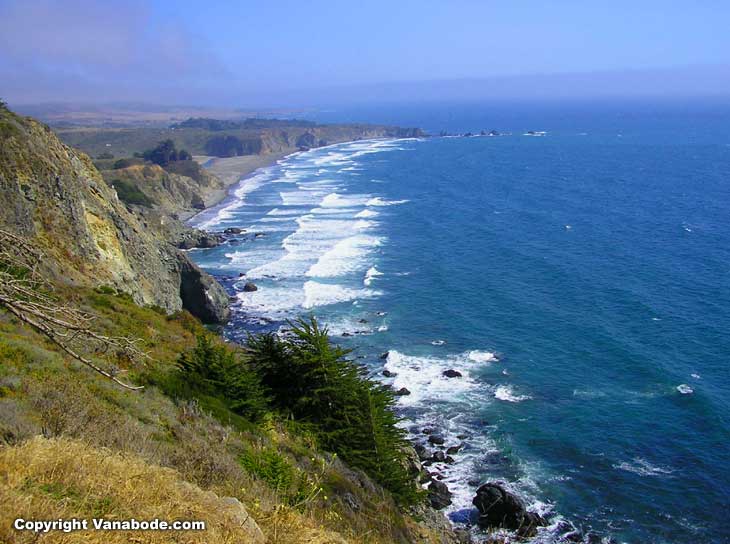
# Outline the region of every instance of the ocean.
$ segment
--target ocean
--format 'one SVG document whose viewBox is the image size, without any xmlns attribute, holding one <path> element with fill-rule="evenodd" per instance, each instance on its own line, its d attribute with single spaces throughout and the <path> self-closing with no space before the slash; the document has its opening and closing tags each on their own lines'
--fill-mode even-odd
<svg viewBox="0 0 730 544">
<path fill-rule="evenodd" d="M 497 130 L 501 135 L 350 142 L 292 155 L 240 182 L 225 202 L 196 216 L 194 225 L 216 231 L 235 226 L 247 230 L 217 248 L 190 252 L 200 265 L 221 279 L 235 297 L 235 317 L 225 334 L 243 340 L 247 331 L 277 330 L 288 318 L 312 314 L 328 326 L 334 341 L 355 350 L 352 356 L 370 369 L 374 378 L 411 392 L 399 398 L 399 410 L 413 439 L 426 442 L 425 428 L 444 434 L 447 445 L 464 444 L 452 464 L 433 464 L 455 496 L 446 513 L 457 522 L 467 519 L 477 484 L 499 479 L 552 522 L 534 541 L 557 542 L 569 523 L 582 530 L 587 542 L 730 543 L 730 528 L 723 516 L 730 504 L 730 134 L 730 108 L 723 104 L 647 103 L 594 104 L 385 106 L 318 113 L 317 120 L 389 122 L 426 128 L 431 134 Z M 245 281 L 255 282 L 258 291 L 242 292 Z M 458 370 L 462 377 L 444 378 L 447 369 Z"/>
</svg>

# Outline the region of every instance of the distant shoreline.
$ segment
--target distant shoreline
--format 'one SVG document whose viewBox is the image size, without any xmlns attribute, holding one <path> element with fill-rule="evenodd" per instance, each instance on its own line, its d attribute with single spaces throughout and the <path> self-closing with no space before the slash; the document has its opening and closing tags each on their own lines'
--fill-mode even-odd
<svg viewBox="0 0 730 544">
<path fill-rule="evenodd" d="M 274 165 L 279 160 L 295 152 L 293 149 L 289 151 L 259 155 L 246 155 L 231 157 L 193 156 L 194 160 L 209 172 L 221 180 L 223 184 L 223 188 L 212 190 L 204 196 L 205 210 L 198 210 L 181 213 L 179 218 L 186 222 L 202 212 L 221 203 L 229 194 L 230 188 L 243 179 L 248 177 L 258 169 Z"/>
</svg>

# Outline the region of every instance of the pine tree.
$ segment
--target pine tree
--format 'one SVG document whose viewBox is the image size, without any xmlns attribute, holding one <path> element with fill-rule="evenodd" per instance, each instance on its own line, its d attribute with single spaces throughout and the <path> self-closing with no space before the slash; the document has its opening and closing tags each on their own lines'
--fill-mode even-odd
<svg viewBox="0 0 730 544">
<path fill-rule="evenodd" d="M 411 503 L 417 500 L 418 493 L 405 464 L 405 434 L 397 425 L 399 420 L 394 411 L 394 397 L 390 389 L 364 378 L 361 367 L 346 358 L 350 351 L 330 343 L 326 328 L 320 328 L 316 320 L 312 318 L 291 323 L 293 339 L 282 340 L 272 334 L 249 338 L 249 347 L 253 354 L 254 365 L 271 396 L 273 404 L 288 416 L 308 425 L 314 430 L 322 449 L 335 452 L 350 465 L 363 470 L 393 493 L 401 502 Z"/>
<path fill-rule="evenodd" d="M 223 398 L 232 411 L 251 420 L 257 420 L 267 408 L 267 400 L 264 395 L 264 389 L 256 373 L 246 362 L 242 361 L 238 353 L 224 344 L 216 344 L 210 335 L 202 334 L 197 337 L 197 345 L 190 350 L 182 353 L 178 360 L 178 366 L 183 373 L 189 385 L 194 391 Z"/>
</svg>

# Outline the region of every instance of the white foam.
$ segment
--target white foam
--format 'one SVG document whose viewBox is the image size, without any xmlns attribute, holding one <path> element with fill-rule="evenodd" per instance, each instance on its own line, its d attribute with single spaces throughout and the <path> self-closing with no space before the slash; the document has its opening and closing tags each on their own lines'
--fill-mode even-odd
<svg viewBox="0 0 730 544">
<path fill-rule="evenodd" d="M 378 212 L 372 210 L 366 209 L 364 209 L 355 215 L 354 217 L 359 218 L 373 218 L 379 216 Z"/>
<path fill-rule="evenodd" d="M 497 359 L 496 355 L 492 352 L 476 350 L 470 350 L 467 355 L 470 360 L 480 363 L 486 363 L 496 361 Z"/>
<path fill-rule="evenodd" d="M 380 207 L 396 205 L 403 204 L 409 202 L 408 200 L 386 200 L 380 197 L 374 197 L 367 201 L 366 204 L 368 206 L 373 206 Z"/>
<path fill-rule="evenodd" d="M 496 388 L 494 394 L 495 398 L 504 401 L 516 403 L 522 401 L 531 399 L 531 397 L 527 395 L 519 395 L 515 393 L 513 387 L 509 385 L 501 385 Z"/>
<path fill-rule="evenodd" d="M 626 461 L 613 465 L 613 468 L 630 472 L 643 476 L 658 476 L 671 474 L 673 470 L 669 468 L 651 464 L 650 462 L 640 457 L 635 457 L 630 461 Z"/>
<path fill-rule="evenodd" d="M 301 215 L 301 210 L 293 209 L 288 209 L 274 208 L 268 212 L 267 212 L 266 216 L 288 216 Z"/>
<path fill-rule="evenodd" d="M 364 289 L 355 289 L 344 287 L 340 285 L 320 283 L 313 281 L 307 281 L 304 285 L 304 300 L 302 307 L 306 309 L 356 300 L 362 298 L 370 298 L 379 294 L 375 291 Z"/>
<path fill-rule="evenodd" d="M 381 244 L 381 238 L 360 234 L 343 239 L 336 243 L 334 247 L 319 258 L 317 262 L 306 271 L 306 277 L 335 277 L 345 275 L 359 270 L 366 266 L 363 262 L 371 250 Z M 366 277 L 365 285 L 369 287 L 370 283 Z"/>
<path fill-rule="evenodd" d="M 681 384 L 676 387 L 676 390 L 681 394 L 686 395 L 691 394 L 694 392 L 692 388 L 689 385 L 685 384 Z"/>
<path fill-rule="evenodd" d="M 347 208 L 359 206 L 369 201 L 370 197 L 369 195 L 343 195 L 336 193 L 330 193 L 323 198 L 319 205 L 322 208 Z"/>
<path fill-rule="evenodd" d="M 411 391 L 411 395 L 399 397 L 399 403 L 405 406 L 419 405 L 437 400 L 447 402 L 464 400 L 464 395 L 476 394 L 480 389 L 477 382 L 471 375 L 471 371 L 483 365 L 468 357 L 468 353 L 454 355 L 443 357 L 407 355 L 391 349 L 386 360 L 385 368 L 396 374 L 393 385 L 395 389 L 406 388 Z M 462 374 L 462 378 L 446 378 L 442 373 L 449 369 L 456 369 Z"/>
<path fill-rule="evenodd" d="M 378 276 L 382 276 L 383 274 L 382 272 L 378 271 L 376 267 L 372 266 L 366 273 L 363 282 L 365 286 L 370 286 L 374 278 Z"/>
</svg>

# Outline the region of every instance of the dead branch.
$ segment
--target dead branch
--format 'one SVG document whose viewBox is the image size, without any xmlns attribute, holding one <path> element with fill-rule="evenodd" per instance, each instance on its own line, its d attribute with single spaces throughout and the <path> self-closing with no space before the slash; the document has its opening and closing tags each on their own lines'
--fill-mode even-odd
<svg viewBox="0 0 730 544">
<path fill-rule="evenodd" d="M 45 336 L 71 357 L 126 389 L 139 390 L 144 388 L 125 383 L 116 377 L 116 370 L 103 368 L 91 360 L 89 354 L 100 355 L 112 351 L 120 359 L 136 362 L 149 357 L 139 346 L 142 340 L 104 335 L 91 328 L 95 317 L 73 306 L 59 302 L 52 294 L 53 286 L 40 272 L 44 254 L 26 239 L 0 229 L 0 305 L 17 318 Z"/>
</svg>

